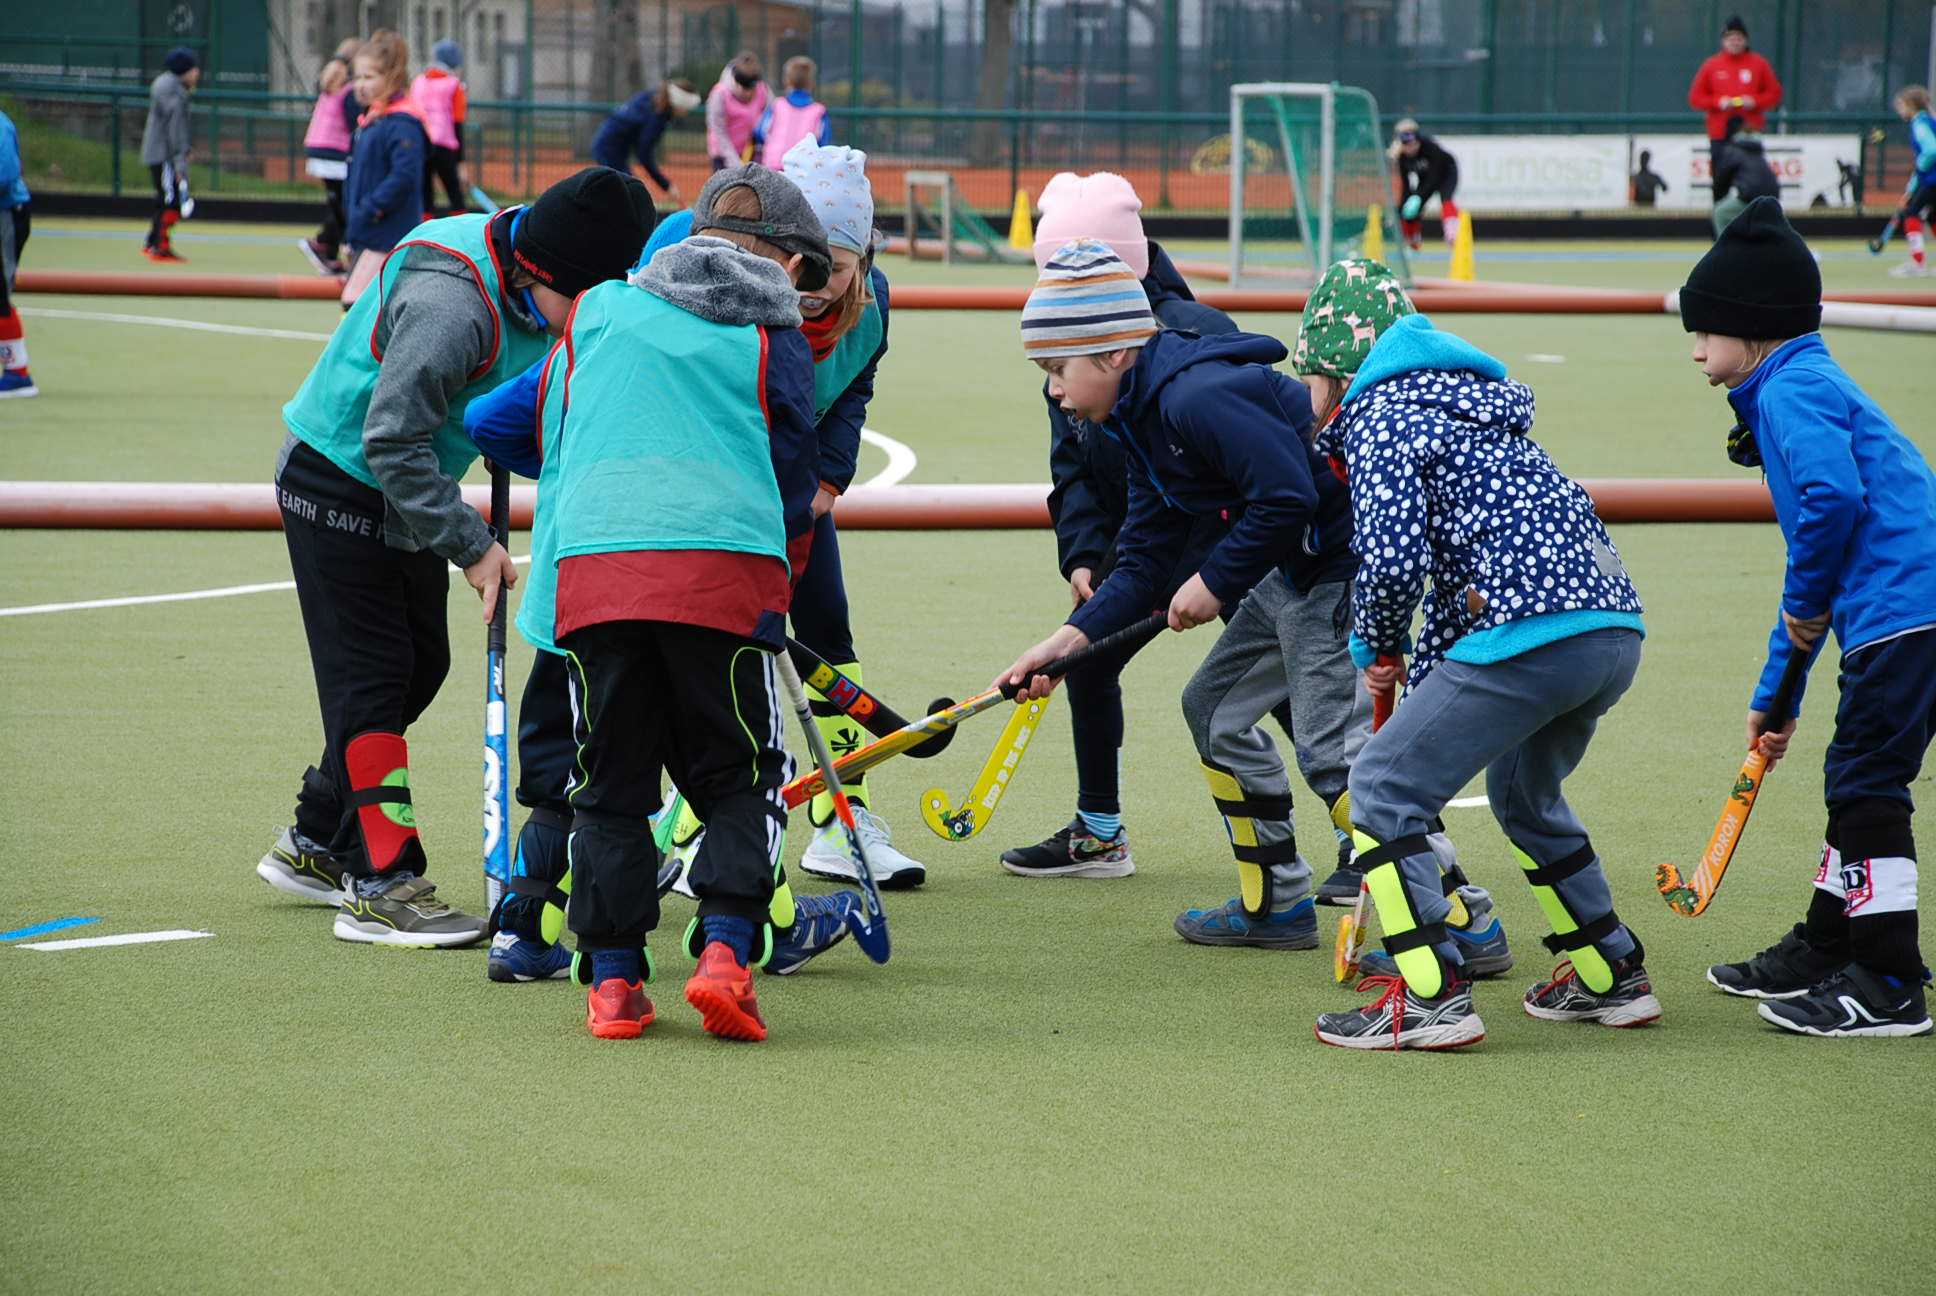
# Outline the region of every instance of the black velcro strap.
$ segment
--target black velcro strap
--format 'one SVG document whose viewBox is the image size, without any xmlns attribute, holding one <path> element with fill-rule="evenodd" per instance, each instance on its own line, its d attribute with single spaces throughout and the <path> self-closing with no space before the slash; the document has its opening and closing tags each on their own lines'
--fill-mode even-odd
<svg viewBox="0 0 1936 1296">
<path fill-rule="evenodd" d="M 1525 871 L 1526 880 L 1532 885 L 1552 887 L 1582 871 L 1596 860 L 1597 856 L 1589 840 L 1577 851 L 1557 862 Z M 1522 853 L 1531 859 L 1531 853 L 1521 848 Z"/>
<path fill-rule="evenodd" d="M 1445 942 L 1450 939 L 1443 921 L 1420 926 L 1411 930 L 1384 937 L 1383 944 L 1386 952 L 1395 957 L 1399 954 L 1413 949 Z"/>
<path fill-rule="evenodd" d="M 515 876 L 508 882 L 507 895 L 514 896 L 536 897 L 561 909 L 568 908 L 569 895 L 554 884 L 535 877 Z"/>
<path fill-rule="evenodd" d="M 811 713 L 817 718 L 828 718 L 847 715 L 847 711 L 831 702 L 811 698 L 809 704 Z"/>
<path fill-rule="evenodd" d="M 1292 799 L 1289 795 L 1279 796 L 1251 795 L 1236 801 L 1212 797 L 1220 814 L 1230 817 L 1270 820 L 1274 821 L 1289 820 L 1292 814 Z"/>
<path fill-rule="evenodd" d="M 1424 834 L 1413 834 L 1379 845 L 1357 857 L 1354 867 L 1360 871 L 1368 873 L 1375 868 L 1413 856 L 1430 852 L 1431 848 L 1428 836 Z"/>
<path fill-rule="evenodd" d="M 406 785 L 382 785 L 378 786 L 353 790 L 352 803 L 359 807 L 388 803 L 401 804 L 411 804 L 412 800 L 411 789 Z"/>
<path fill-rule="evenodd" d="M 1454 864 L 1445 871 L 1441 878 L 1442 895 L 1449 897 L 1461 886 L 1469 885 L 1469 880 L 1460 866 Z"/>
<path fill-rule="evenodd" d="M 571 813 L 558 811 L 545 807 L 534 807 L 530 811 L 525 822 L 554 830 L 568 833 L 572 826 L 573 817 Z"/>
<path fill-rule="evenodd" d="M 1240 862 L 1264 866 L 1292 863 L 1297 857 L 1297 847 L 1294 837 L 1279 843 L 1255 846 L 1233 845 L 1233 855 Z"/>
<path fill-rule="evenodd" d="M 1551 953 L 1568 953 L 1592 946 L 1612 935 L 1620 925 L 1617 915 L 1611 912 L 1571 933 L 1563 934 L 1551 934 L 1542 938 L 1542 942 Z"/>
</svg>

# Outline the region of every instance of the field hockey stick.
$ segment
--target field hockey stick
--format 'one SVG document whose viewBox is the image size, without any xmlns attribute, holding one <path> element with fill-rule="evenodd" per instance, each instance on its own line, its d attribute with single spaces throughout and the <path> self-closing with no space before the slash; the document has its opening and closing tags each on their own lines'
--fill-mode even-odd
<svg viewBox="0 0 1936 1296">
<path fill-rule="evenodd" d="M 1357 976 L 1368 940 L 1368 930 L 1372 907 L 1368 883 L 1363 877 L 1351 911 L 1341 916 L 1334 946 L 1334 975 L 1339 984 L 1348 982 Z M 1393 689 L 1374 694 L 1372 727 L 1374 733 L 1381 729 L 1393 712 L 1396 689 L 1395 685 Z M 1386 655 L 1378 658 L 1378 665 L 1399 665 L 1398 657 Z"/>
<path fill-rule="evenodd" d="M 504 683 L 506 647 L 507 589 L 500 583 L 487 633 L 485 718 L 483 854 L 487 902 L 494 916 L 509 886 L 512 866 L 508 833 L 509 807 L 507 717 Z M 510 482 L 508 470 L 493 464 L 491 468 L 491 525 L 495 541 L 508 549 L 510 525 Z"/>
<path fill-rule="evenodd" d="M 962 809 L 955 811 L 942 788 L 930 788 L 922 795 L 922 819 L 933 832 L 947 840 L 965 840 L 979 833 L 990 821 L 1052 698 L 1032 699 L 1018 706 L 972 787 Z M 917 748 L 912 754 L 919 755 L 923 749 Z"/>
<path fill-rule="evenodd" d="M 1901 228 L 1900 216 L 1892 215 L 1878 235 L 1868 241 L 1867 248 L 1873 254 L 1879 254 L 1883 252 L 1889 242 Z"/>
<path fill-rule="evenodd" d="M 877 885 L 862 843 L 852 805 L 845 794 L 831 752 L 813 714 L 799 675 L 788 654 L 776 654 L 778 670 L 833 804 L 834 815 L 842 827 L 861 888 L 862 912 L 850 919 L 855 940 L 865 954 L 877 964 L 884 964 L 890 956 L 889 932 Z"/>
<path fill-rule="evenodd" d="M 1683 916 L 1699 916 L 1709 905 L 1725 874 L 1758 795 L 1768 763 L 1757 742 L 1744 760 L 1714 831 L 1690 879 L 1685 881 L 1674 864 L 1663 861 L 1656 869 L 1656 885 L 1669 907 Z M 1805 674 L 1811 654 L 1791 647 L 1791 655 L 1758 729 L 1758 735 L 1781 730 L 1791 717 L 1794 696 Z"/>
<path fill-rule="evenodd" d="M 839 760 L 834 770 L 842 779 L 851 779 L 894 757 L 955 727 L 967 719 L 1023 691 L 1024 685 L 1006 682 L 924 718 Z M 1106 651 L 1144 642 L 1167 626 L 1167 612 L 1160 612 L 1109 635 L 1091 645 L 1033 670 L 1029 676 L 1055 679 Z M 798 777 L 782 789 L 787 807 L 796 808 L 824 789 L 824 782 L 818 771 Z"/>
<path fill-rule="evenodd" d="M 494 202 L 490 197 L 479 185 L 472 183 L 468 189 L 468 197 L 471 203 L 477 207 L 485 214 L 490 214 L 500 210 L 500 205 Z"/>
<path fill-rule="evenodd" d="M 796 640 L 788 638 L 787 652 L 803 682 L 877 738 L 885 738 L 906 727 L 909 722 L 883 701 Z M 915 758 L 926 758 L 941 753 L 952 740 L 954 731 L 950 730 L 909 752 Z M 953 698 L 941 697 L 928 704 L 929 715 L 955 705 Z"/>
</svg>

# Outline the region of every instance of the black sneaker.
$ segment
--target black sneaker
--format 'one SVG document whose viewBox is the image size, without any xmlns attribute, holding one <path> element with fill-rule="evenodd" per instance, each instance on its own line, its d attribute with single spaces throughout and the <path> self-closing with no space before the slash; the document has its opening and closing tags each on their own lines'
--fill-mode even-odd
<svg viewBox="0 0 1936 1296">
<path fill-rule="evenodd" d="M 488 921 L 456 910 L 436 895 L 434 885 L 420 875 L 402 874 L 389 881 L 384 890 L 373 896 L 360 896 L 354 883 L 348 886 L 333 925 L 333 933 L 338 940 L 405 947 L 455 947 L 476 943 L 488 933 Z"/>
<path fill-rule="evenodd" d="M 1757 1005 L 1758 1015 L 1785 1030 L 1822 1037 L 1872 1036 L 1877 1037 L 1916 1036 L 1932 1031 L 1920 982 L 1897 987 L 1858 964 L 1852 963 L 1796 996 Z"/>
<path fill-rule="evenodd" d="M 338 905 L 344 897 L 344 868 L 340 861 L 328 852 L 305 849 L 298 841 L 293 828 L 284 828 L 270 851 L 263 856 L 256 867 L 257 875 L 277 890 L 322 904 Z"/>
<path fill-rule="evenodd" d="M 1765 1000 L 1790 998 L 1800 995 L 1838 970 L 1843 961 L 1819 952 L 1804 939 L 1804 924 L 1798 923 L 1780 941 L 1744 962 L 1710 966 L 1705 978 L 1720 990 L 1735 995 Z"/>
<path fill-rule="evenodd" d="M 1525 995 L 1524 1004 L 1527 1014 L 1548 1021 L 1590 1021 L 1612 1027 L 1634 1027 L 1658 1020 L 1662 1011 L 1642 963 L 1629 959 L 1613 963 L 1615 983 L 1609 992 L 1601 994 L 1584 985 L 1570 961 L 1560 964 L 1551 980 L 1533 985 Z"/>
<path fill-rule="evenodd" d="M 1330 876 L 1315 889 L 1314 898 L 1320 904 L 1349 907 L 1355 905 L 1364 877 L 1363 871 L 1341 864 Z"/>
<path fill-rule="evenodd" d="M 1007 850 L 999 857 L 1003 868 L 1017 876 L 1040 877 L 1111 878 L 1133 875 L 1135 868 L 1128 849 L 1126 831 L 1119 830 L 1115 838 L 1106 841 L 1091 834 L 1079 815 L 1067 825 L 1039 844 Z"/>
<path fill-rule="evenodd" d="M 1371 1005 L 1345 1012 L 1320 1014 L 1314 1026 L 1315 1036 L 1322 1042 L 1336 1046 L 1368 1050 L 1448 1049 L 1478 1042 L 1484 1038 L 1484 1026 L 1472 1004 L 1469 981 L 1448 985 L 1437 998 L 1424 998 L 1411 991 L 1401 977 L 1368 977 L 1359 983 L 1359 990 L 1383 989 L 1383 995 Z"/>
</svg>

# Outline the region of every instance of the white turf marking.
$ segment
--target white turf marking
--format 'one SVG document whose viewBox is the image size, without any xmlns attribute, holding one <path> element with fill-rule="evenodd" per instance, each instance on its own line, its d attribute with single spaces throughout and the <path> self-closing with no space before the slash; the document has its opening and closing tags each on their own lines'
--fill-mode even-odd
<svg viewBox="0 0 1936 1296">
<path fill-rule="evenodd" d="M 1446 804 L 1450 807 L 1459 808 L 1466 808 L 1483 807 L 1489 805 L 1488 798 L 1484 795 L 1453 799 Z"/>
<path fill-rule="evenodd" d="M 906 444 L 878 432 L 871 428 L 863 427 L 860 434 L 863 441 L 873 445 L 882 450 L 888 457 L 888 465 L 861 485 L 884 486 L 898 484 L 911 474 L 918 462 L 915 452 Z"/>
<path fill-rule="evenodd" d="M 1528 353 L 1525 358 L 1530 361 L 1539 363 L 1556 364 L 1565 363 L 1566 357 L 1562 355 L 1547 353 Z"/>
<path fill-rule="evenodd" d="M 210 937 L 215 933 L 195 930 L 166 930 L 44 942 L 21 943 L 14 948 L 49 951 L 186 940 Z"/>
<path fill-rule="evenodd" d="M 224 334 L 244 335 L 307 341 L 328 341 L 332 334 L 221 324 L 176 318 L 47 308 L 20 308 L 20 313 L 27 316 L 155 326 Z"/>
<path fill-rule="evenodd" d="M 267 592 L 290 591 L 296 589 L 293 581 L 275 582 L 153 595 L 122 597 L 57 604 L 47 604 L 0 608 L 0 617 L 8 616 L 141 605 L 171 602 L 213 599 Z M 528 566 L 530 555 L 512 557 L 513 564 Z M 447 572 L 454 573 L 461 570 L 447 563 Z"/>
</svg>

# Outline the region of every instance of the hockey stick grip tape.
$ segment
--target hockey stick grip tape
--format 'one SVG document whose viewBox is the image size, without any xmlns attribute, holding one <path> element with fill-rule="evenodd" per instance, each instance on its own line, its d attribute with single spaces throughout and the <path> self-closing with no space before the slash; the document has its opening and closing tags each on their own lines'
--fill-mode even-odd
<svg viewBox="0 0 1936 1296">
<path fill-rule="evenodd" d="M 1759 726 L 1759 731 L 1763 733 L 1780 731 L 1792 716 L 1794 699 L 1808 668 L 1813 654 L 1794 649 L 1791 644 L 1791 652 L 1769 706 Z"/>
<path fill-rule="evenodd" d="M 1029 672 L 1028 680 L 1041 675 L 1057 680 L 1069 671 L 1107 652 L 1132 645 L 1139 646 L 1167 627 L 1167 612 L 1159 611 L 1142 620 L 1111 633 L 1083 648 L 1051 661 Z M 1021 684 L 1005 681 L 998 687 L 1002 695 L 1011 699 L 1027 686 L 1026 680 Z"/>
<path fill-rule="evenodd" d="M 508 551 L 510 530 L 510 479 L 508 470 L 493 463 L 491 467 L 491 516 L 489 521 L 495 542 Z M 487 630 L 487 651 L 502 658 L 506 651 L 506 622 L 508 611 L 508 589 L 500 583 L 492 618 Z"/>
</svg>

